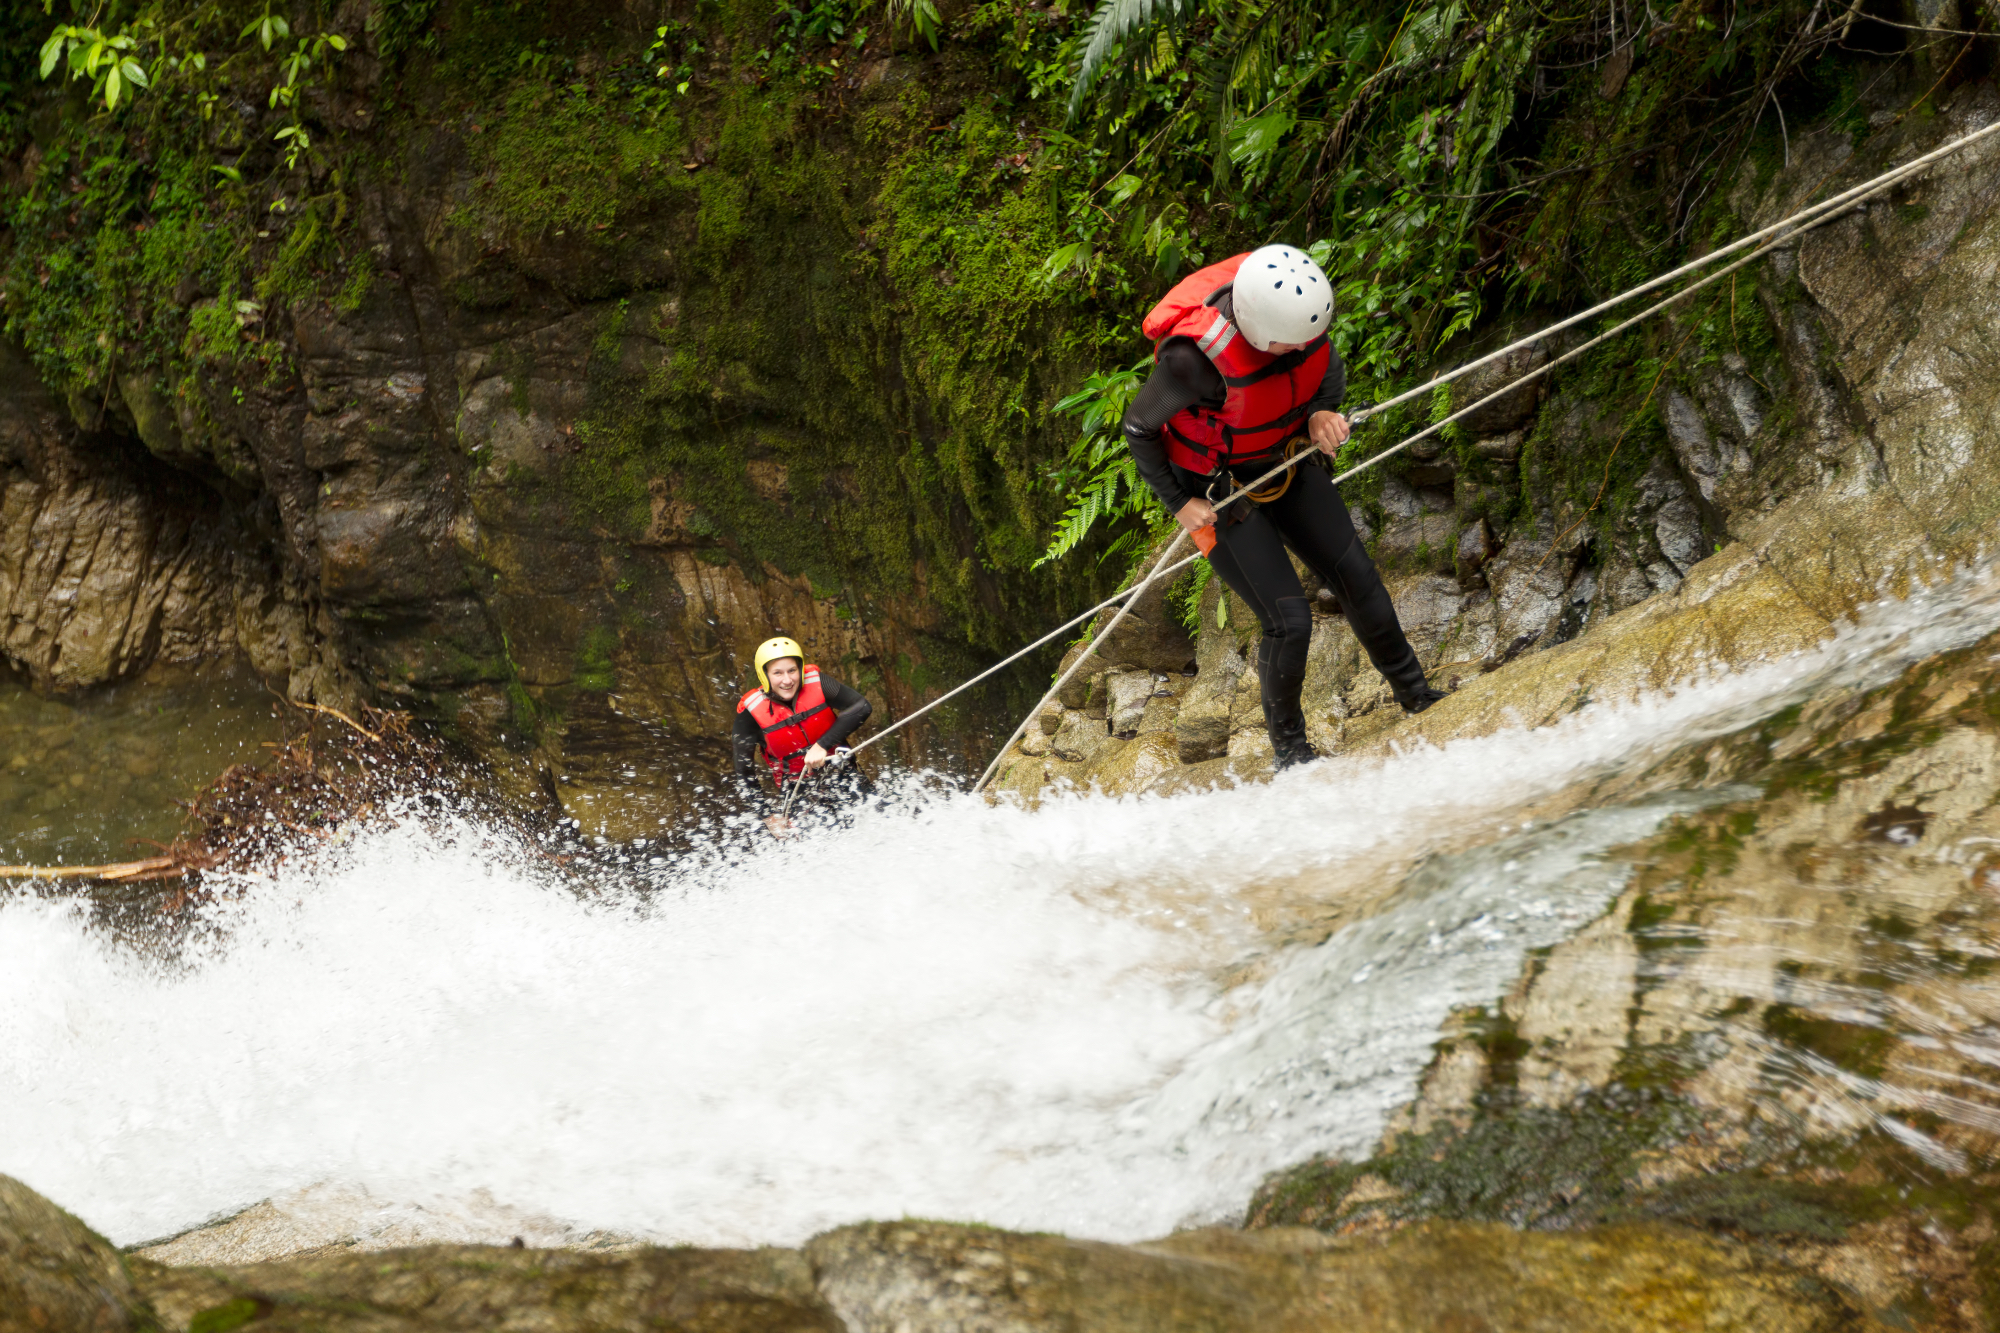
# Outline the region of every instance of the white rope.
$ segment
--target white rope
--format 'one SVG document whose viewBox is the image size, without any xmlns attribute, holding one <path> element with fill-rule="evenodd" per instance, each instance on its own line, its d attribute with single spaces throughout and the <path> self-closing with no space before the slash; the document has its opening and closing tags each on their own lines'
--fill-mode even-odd
<svg viewBox="0 0 2000 1333">
<path fill-rule="evenodd" d="M 1769 238 L 1773 238 L 1740 260 L 1710 274 L 1625 321 L 1334 477 L 1335 484 L 1344 481 L 1578 356 L 1766 254 L 1934 162 L 2000 131 L 2000 120 L 1935 149 L 1828 200 L 1803 208 L 1786 218 L 1585 310 L 1438 376 L 1420 386 L 1354 413 L 1350 422 L 1355 425 L 1473 371 Z M 1193 554 L 1169 566 L 1164 563 L 1186 533 L 1178 535 L 1144 579 L 1084 611 L 1037 640 L 852 747 L 858 753 L 968 689 L 1003 670 L 1113 605 L 1120 609 L 1015 730 L 971 790 L 983 789 L 1004 757 L 1059 689 L 1094 652 L 1098 642 L 1124 618 L 1137 598 L 1161 578 L 1191 566 L 1201 556 Z M 1219 511 L 1312 454 L 1309 447 L 1232 492 L 1214 507 Z"/>
<path fill-rule="evenodd" d="M 1546 328 L 1437 377 L 1427 383 L 1376 405 L 1372 410 L 1378 413 L 1433 391 L 1438 386 L 1607 311 L 1631 299 L 1654 290 L 1798 224 L 1815 225 L 1923 167 L 2000 131 L 2000 121 L 1996 121 L 1818 204 L 1811 205 L 1770 226 L 1735 241 Z"/>
<path fill-rule="evenodd" d="M 1107 625 L 1088 640 L 1083 650 L 1052 684 L 1032 710 L 1028 712 L 996 754 L 972 789 L 976 793 L 990 780 L 1000 761 L 1019 740 L 1047 705 L 1094 654 L 1098 645 L 1117 627 L 1142 595 L 1166 573 L 1175 572 L 1201 558 L 1199 552 L 1169 567 L 1165 562 L 1190 535 L 1186 529 L 1181 529 L 1155 562 L 1151 571 L 1131 592 Z"/>
<path fill-rule="evenodd" d="M 1506 395 L 1562 365 L 1785 244 L 1807 228 L 1803 227 L 1777 238 L 1739 260 L 1672 295 L 1583 344 L 1529 372 L 1333 478 L 1335 485 L 1356 475 L 1474 411 Z M 1009 750 L 1019 741 L 1029 725 L 1130 608 L 1129 600 L 1105 629 L 1097 634 L 1069 670 L 1050 688 L 1003 745 L 971 790 L 977 792 L 986 785 Z M 1217 509 L 1262 484 L 1315 452 L 1309 447 L 1219 502 Z M 1199 555 L 1190 556 L 1169 567 L 1161 567 L 1178 542 L 1177 538 L 1132 596 L 1166 576 L 1192 565 Z"/>
</svg>

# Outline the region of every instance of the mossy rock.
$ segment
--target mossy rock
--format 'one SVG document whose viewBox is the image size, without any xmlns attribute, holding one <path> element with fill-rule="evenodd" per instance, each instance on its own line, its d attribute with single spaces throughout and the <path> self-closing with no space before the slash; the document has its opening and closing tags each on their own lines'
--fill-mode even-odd
<svg viewBox="0 0 2000 1333">
<path fill-rule="evenodd" d="M 159 1327 L 151 1308 L 139 1293 L 118 1250 L 76 1218 L 12 1177 L 0 1175 L 0 1333 L 154 1333 Z"/>
</svg>

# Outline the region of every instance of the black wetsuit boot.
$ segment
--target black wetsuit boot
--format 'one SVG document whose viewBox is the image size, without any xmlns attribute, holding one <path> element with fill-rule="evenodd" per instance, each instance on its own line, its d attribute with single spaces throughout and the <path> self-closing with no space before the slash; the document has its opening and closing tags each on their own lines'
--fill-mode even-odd
<svg viewBox="0 0 2000 1333">
<path fill-rule="evenodd" d="M 1310 606 L 1303 597 L 1276 600 L 1278 633 L 1267 633 L 1259 642 L 1258 662 L 1262 708 L 1277 767 L 1281 770 L 1321 757 L 1306 735 L 1306 723 L 1300 703 L 1312 629 Z"/>
<path fill-rule="evenodd" d="M 1302 711 L 1294 701 L 1288 709 L 1267 699 L 1263 705 L 1267 731 L 1272 743 L 1276 768 L 1281 771 L 1299 764 L 1308 763 L 1322 757 L 1306 736 L 1306 722 Z"/>
<path fill-rule="evenodd" d="M 1412 651 L 1405 667 L 1392 675 L 1384 673 L 1390 683 L 1394 697 L 1406 714 L 1419 714 L 1445 696 L 1445 692 L 1436 689 L 1429 684 L 1421 667 Z"/>
</svg>

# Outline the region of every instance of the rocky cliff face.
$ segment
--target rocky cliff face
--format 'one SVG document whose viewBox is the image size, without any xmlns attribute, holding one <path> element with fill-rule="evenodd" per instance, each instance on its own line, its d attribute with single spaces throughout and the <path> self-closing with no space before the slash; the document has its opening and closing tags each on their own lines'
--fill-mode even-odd
<svg viewBox="0 0 2000 1333">
<path fill-rule="evenodd" d="M 1981 144 L 1817 231 L 1659 325 L 1656 419 L 1599 393 L 1603 370 L 1589 362 L 1469 417 L 1459 438 L 1352 495 L 1405 627 L 1433 682 L 1456 696 L 1414 720 L 1401 715 L 1326 593 L 1318 603 L 1305 699 L 1309 733 L 1322 752 L 1343 753 L 1550 720 L 1577 707 L 1808 646 L 1866 601 L 1907 589 L 1984 552 L 1991 540 L 2000 404 L 2000 358 L 1991 341 L 2000 258 L 2000 157 Z M 1254 663 L 1255 616 L 1214 581 L 1201 598 L 1198 634 L 1175 639 L 1173 611 L 1158 597 L 1136 612 L 1144 628 L 1113 637 L 1097 670 L 1042 715 L 1003 766 L 997 785 L 1030 796 L 1053 783 L 1099 784 L 1111 792 L 1166 791 L 1269 772 Z M 1859 155 L 1845 129 L 1800 136 L 1790 169 L 1745 168 L 1728 195 L 1745 232 L 1773 223 L 1825 189 L 1850 186 L 2000 114 L 1991 85 L 1967 88 L 1940 117 L 1902 122 L 1886 107 L 1875 118 L 1891 127 Z M 1566 477 L 1567 460 L 1602 452 L 1605 441 L 1647 459 L 1625 495 L 1606 496 L 1608 477 Z M 1473 402 L 1561 346 L 1542 347 L 1454 386 L 1453 402 Z"/>
<path fill-rule="evenodd" d="M 782 629 L 891 717 L 1043 623 L 1046 612 L 1108 574 L 1024 574 L 1056 503 L 1036 472 L 1061 446 L 1043 408 L 1090 352 L 1070 306 L 1024 286 L 1046 243 L 1046 208 L 1007 187 L 1019 171 L 993 155 L 1020 135 L 979 105 L 975 57 L 894 55 L 885 33 L 832 85 L 772 74 L 767 15 L 731 15 L 696 31 L 658 6 L 418 7 L 448 40 L 441 55 L 392 49 L 402 6 L 350 3 L 312 20 L 352 39 L 305 93 L 315 148 L 295 167 L 281 161 L 280 66 L 192 10 L 175 40 L 220 45 L 201 80 L 94 119 L 81 86 L 32 88 L 6 168 L 8 319 L 0 573 L 11 616 L 0 650 L 44 689 L 85 689 L 163 664 L 242 659 L 292 698 L 337 704 L 361 695 L 440 718 L 489 753 L 528 752 L 580 790 L 609 784 L 645 829 L 713 769 L 756 642 Z M 1004 685 L 906 736 L 906 759 L 978 749 Z M 697 93 L 678 98 L 639 66 L 654 32 L 681 31 Z M 1010 209 L 1021 216 L 967 253 L 933 257 L 939 230 Z"/>
</svg>

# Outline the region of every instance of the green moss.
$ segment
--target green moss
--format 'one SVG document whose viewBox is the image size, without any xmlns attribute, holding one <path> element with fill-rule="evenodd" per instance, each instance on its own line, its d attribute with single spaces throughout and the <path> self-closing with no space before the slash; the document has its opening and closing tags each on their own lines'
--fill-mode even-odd
<svg viewBox="0 0 2000 1333">
<path fill-rule="evenodd" d="M 1629 918 L 1628 929 L 1632 934 L 1644 937 L 1671 920 L 1676 912 L 1673 903 L 1659 902 L 1642 893 L 1634 902 Z"/>
<path fill-rule="evenodd" d="M 596 693 L 608 692 L 616 686 L 616 671 L 613 658 L 620 644 L 616 629 L 599 624 L 586 631 L 577 648 L 574 682 L 577 688 Z"/>
<path fill-rule="evenodd" d="M 1935 1172 L 1880 1134 L 1840 1144 L 1753 1141 L 1740 1164 L 1647 1183 L 1659 1160 L 1701 1127 L 1696 1108 L 1671 1092 L 1613 1088 L 1560 1109 L 1484 1104 L 1470 1127 L 1401 1138 L 1391 1151 L 1361 1162 L 1313 1161 L 1274 1175 L 1259 1189 L 1248 1208 L 1250 1226 L 1305 1225 L 1336 1231 L 1371 1221 L 1396 1223 L 1437 1218 L 1499 1221 L 1517 1226 L 1554 1229 L 1656 1219 L 1742 1237 L 1840 1242 L 1856 1225 L 1917 1212 L 1958 1231 L 1973 1225 L 1993 1207 L 1991 1186 Z M 1365 1178 L 1372 1187 L 1354 1192 Z"/>
<path fill-rule="evenodd" d="M 415 47 L 435 41 L 430 27 L 439 0 L 381 0 L 369 24 L 375 32 L 377 53 L 384 64 L 393 66 Z"/>
<path fill-rule="evenodd" d="M 453 221 L 473 229 L 495 224 L 508 235 L 530 237 L 573 232 L 604 245 L 616 239 L 610 232 L 622 209 L 629 211 L 665 198 L 681 186 L 678 153 L 682 138 L 678 120 L 669 113 L 654 119 L 625 115 L 611 99 L 583 84 L 559 88 L 524 82 L 509 94 L 502 110 L 476 139 L 475 155 L 486 174 L 474 203 L 455 212 Z"/>
<path fill-rule="evenodd" d="M 245 1297 L 196 1313 L 189 1322 L 188 1333 L 229 1333 L 259 1318 L 266 1310 L 257 1300 Z"/>
<path fill-rule="evenodd" d="M 925 105 L 873 118 L 862 141 L 807 132 L 796 92 L 728 88 L 693 116 L 686 137 L 704 145 L 710 165 L 690 174 L 673 161 L 676 183 L 654 198 L 690 267 L 660 359 L 636 377 L 619 366 L 620 340 L 656 335 L 638 316 L 655 303 L 634 293 L 600 330 L 591 360 L 589 406 L 576 431 L 581 448 L 560 462 L 555 489 L 542 497 L 620 536 L 637 536 L 651 520 L 651 492 L 667 477 L 696 511 L 689 530 L 721 544 L 702 558 L 805 575 L 819 588 L 851 589 L 866 614 L 884 597 L 920 597 L 970 640 L 996 649 L 1043 623 L 1050 610 L 1049 576 L 1028 576 L 1059 502 L 1040 475 L 1065 442 L 1045 410 L 1109 337 L 1105 326 L 1036 288 L 1033 278 L 1057 222 L 1044 194 L 1014 191 L 992 158 L 1018 134 L 991 113 L 962 114 L 957 135 L 924 134 L 937 112 Z M 505 95 L 508 114 L 487 127 L 495 145 L 535 137 L 541 162 L 589 127 L 619 123 L 606 91 L 568 89 L 554 124 L 518 125 L 535 102 L 521 89 Z M 545 210 L 540 175 L 487 146 L 492 198 L 460 211 L 460 225 L 503 225 L 520 210 Z M 572 182 L 568 205 L 602 219 L 623 206 L 600 153 L 590 199 Z M 1084 565 L 1055 574 L 1057 605 L 1117 573 Z M 746 458 L 784 470 L 782 495 L 746 476 Z M 856 180 L 882 183 L 874 196 L 855 191 Z"/>
<path fill-rule="evenodd" d="M 1673 1143 L 1697 1122 L 1691 1110 L 1673 1097 L 1618 1088 L 1563 1109 L 1524 1107 L 1479 1116 L 1468 1130 L 1444 1129 L 1400 1139 L 1392 1151 L 1359 1164 L 1313 1162 L 1271 1178 L 1254 1196 L 1249 1209 L 1252 1225 L 1313 1225 L 1332 1228 L 1369 1215 L 1394 1220 L 1430 1217 L 1501 1221 L 1517 1226 L 1562 1226 L 1585 1220 L 1628 1198 L 1641 1153 Z M 1346 1195 L 1363 1174 L 1376 1177 L 1391 1187 L 1392 1195 L 1349 1202 Z"/>
<path fill-rule="evenodd" d="M 225 216 L 218 222 L 201 157 L 177 148 L 143 160 L 115 127 L 66 122 L 8 211 L 13 237 L 5 268 L 6 330 L 24 345 L 50 387 L 64 393 L 101 387 L 118 366 L 165 369 L 173 363 L 189 331 L 188 315 L 174 293 L 185 280 L 214 291 L 229 284 L 242 269 L 238 226 Z"/>
<path fill-rule="evenodd" d="M 1766 1034 L 1780 1041 L 1818 1055 L 1843 1068 L 1866 1077 L 1878 1078 L 1883 1074 L 1886 1057 L 1895 1044 L 1894 1034 L 1878 1026 L 1846 1022 L 1820 1017 L 1784 1004 L 1773 1004 L 1764 1011 L 1761 1023 Z"/>
</svg>

